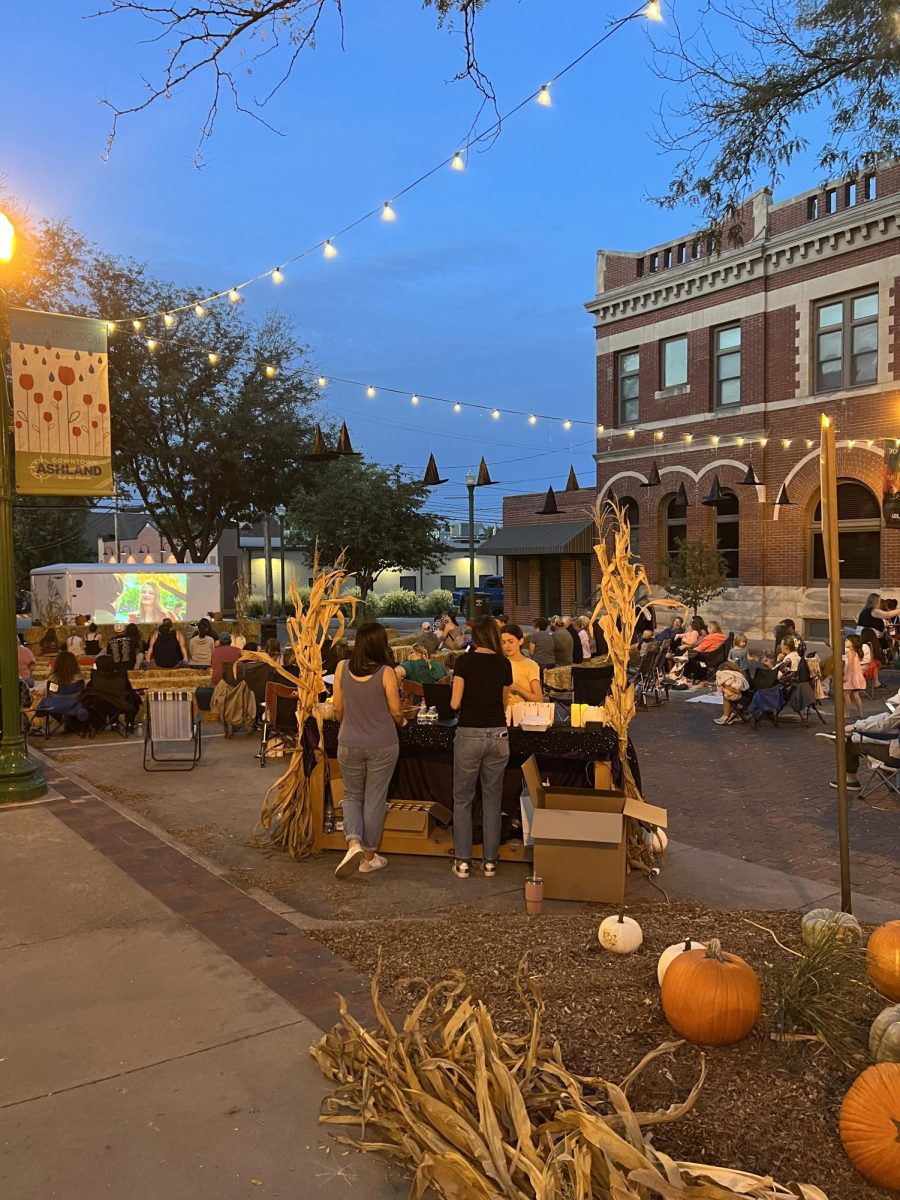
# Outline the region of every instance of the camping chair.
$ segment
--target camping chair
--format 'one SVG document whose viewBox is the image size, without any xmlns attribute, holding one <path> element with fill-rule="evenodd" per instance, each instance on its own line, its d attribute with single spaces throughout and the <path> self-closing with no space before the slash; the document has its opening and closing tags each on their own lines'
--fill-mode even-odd
<svg viewBox="0 0 900 1200">
<path fill-rule="evenodd" d="M 640 707 L 647 708 L 649 698 L 653 698 L 658 707 L 668 698 L 668 682 L 665 678 L 664 665 L 667 644 L 650 643 L 639 659 L 638 666 L 632 678 L 635 691 L 635 703 Z"/>
<path fill-rule="evenodd" d="M 739 700 L 734 702 L 733 708 L 742 722 L 755 725 L 762 713 L 757 714 L 750 711 L 756 693 L 775 688 L 781 691 L 778 679 L 778 672 L 773 668 L 768 668 L 760 666 L 756 670 L 751 679 L 747 671 L 750 685 L 748 690 L 744 692 Z"/>
<path fill-rule="evenodd" d="M 860 799 L 865 799 L 883 788 L 887 789 L 889 795 L 900 797 L 900 759 L 894 759 L 889 763 L 873 757 L 866 756 L 863 760 L 870 769 L 868 777 L 864 782 L 858 794 Z"/>
<path fill-rule="evenodd" d="M 144 770 L 191 770 L 200 759 L 202 751 L 200 713 L 196 711 L 192 694 L 187 691 L 149 691 L 146 697 L 146 714 L 143 765 Z M 190 757 L 169 756 L 157 758 L 156 743 L 174 745 L 184 748 L 190 747 Z M 152 767 L 148 764 L 148 747 L 151 760 L 157 764 L 165 764 Z"/>
<path fill-rule="evenodd" d="M 413 681 L 403 678 L 400 682 L 401 701 L 408 706 L 414 706 L 418 708 L 421 704 L 424 698 L 424 686 Z"/>
<path fill-rule="evenodd" d="M 82 701 L 84 686 L 83 681 L 77 680 L 71 683 L 63 684 L 49 683 L 47 692 L 40 701 L 29 722 L 27 733 L 36 727 L 42 726 L 45 740 L 51 736 L 52 729 L 51 722 L 56 724 L 60 732 L 78 732 L 83 738 L 87 731 L 86 726 L 87 712 Z M 71 729 L 68 722 L 77 722 L 81 728 Z"/>
<path fill-rule="evenodd" d="M 822 713 L 809 663 L 806 658 L 801 658 L 795 682 L 786 689 L 786 703 L 792 707 L 804 723 L 808 725 L 810 712 L 814 712 L 822 723 L 826 724 L 826 718 Z"/>
<path fill-rule="evenodd" d="M 266 766 L 269 738 L 281 738 L 282 748 L 287 748 L 287 742 L 291 741 L 291 748 L 295 747 L 298 732 L 297 715 L 298 691 L 290 686 L 269 681 L 265 686 L 265 700 L 261 725 L 261 737 L 259 755 L 261 768 Z"/>
<path fill-rule="evenodd" d="M 109 730 L 126 739 L 133 728 L 134 717 L 131 712 L 109 700 L 86 691 L 83 698 L 83 703 L 88 715 L 88 738 L 94 738 L 98 734 Z M 124 717 L 124 721 L 119 719 Z"/>
<path fill-rule="evenodd" d="M 717 669 L 727 662 L 734 644 L 734 632 L 729 632 L 724 642 L 716 649 L 704 655 L 703 661 L 706 667 L 706 680 L 714 680 Z"/>
</svg>

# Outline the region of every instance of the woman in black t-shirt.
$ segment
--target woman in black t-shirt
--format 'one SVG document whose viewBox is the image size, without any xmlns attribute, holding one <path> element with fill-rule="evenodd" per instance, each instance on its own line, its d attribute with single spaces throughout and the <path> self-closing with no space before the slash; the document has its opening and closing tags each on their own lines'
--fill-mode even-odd
<svg viewBox="0 0 900 1200">
<path fill-rule="evenodd" d="M 455 852 L 454 873 L 462 879 L 470 875 L 472 852 L 472 807 L 479 778 L 481 782 L 483 839 L 483 871 L 487 877 L 496 874 L 500 838 L 503 777 L 509 757 L 506 705 L 513 679 L 511 664 L 504 654 L 495 619 L 484 616 L 472 623 L 472 651 L 456 659 L 450 704 L 460 714 L 454 745 L 454 834 Z"/>
</svg>

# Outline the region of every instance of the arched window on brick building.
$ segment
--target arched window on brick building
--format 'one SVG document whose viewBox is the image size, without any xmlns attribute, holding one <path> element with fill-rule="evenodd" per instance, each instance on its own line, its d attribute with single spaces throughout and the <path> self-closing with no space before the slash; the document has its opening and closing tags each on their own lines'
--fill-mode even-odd
<svg viewBox="0 0 900 1200">
<path fill-rule="evenodd" d="M 638 503 L 633 497 L 622 497 L 621 503 L 624 514 L 630 525 L 630 542 L 632 555 L 638 557 L 640 553 L 640 511 Z"/>
<path fill-rule="evenodd" d="M 678 540 L 687 540 L 687 514 L 685 502 L 679 500 L 678 496 L 674 494 L 664 498 L 661 503 L 662 531 L 661 541 L 667 555 L 675 555 L 678 551 Z"/>
<path fill-rule="evenodd" d="M 841 582 L 878 586 L 880 582 L 880 553 L 882 518 L 880 502 L 874 493 L 858 480 L 842 479 L 837 482 L 839 551 Z M 811 580 L 815 585 L 828 582 L 822 533 L 821 500 L 818 500 L 813 511 L 810 528 L 811 558 Z"/>
<path fill-rule="evenodd" d="M 740 534 L 740 515 L 738 498 L 734 492 L 726 488 L 721 491 L 719 501 L 715 509 L 715 524 L 716 546 L 728 564 L 727 579 L 732 580 L 739 579 L 740 554 L 739 550 Z"/>
</svg>

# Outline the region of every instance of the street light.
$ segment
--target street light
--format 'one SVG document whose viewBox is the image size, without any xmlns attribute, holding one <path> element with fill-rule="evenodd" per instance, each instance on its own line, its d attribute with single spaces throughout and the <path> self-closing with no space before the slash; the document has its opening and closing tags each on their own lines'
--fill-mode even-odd
<svg viewBox="0 0 900 1200">
<path fill-rule="evenodd" d="M 469 532 L 469 581 L 468 604 L 468 618 L 473 621 L 475 617 L 475 547 L 474 524 L 474 494 L 477 482 L 475 473 L 470 470 L 466 475 L 465 480 L 468 491 Z"/>
<path fill-rule="evenodd" d="M 6 295 L 0 289 L 0 565 L 0 709 L 3 729 L 0 741 L 0 803 L 27 801 L 46 794 L 47 785 L 26 752 L 23 734 L 19 698 L 18 651 L 14 581 L 14 558 L 12 524 L 12 476 L 10 462 L 10 406 L 7 383 Z M 15 249 L 15 229 L 8 216 L 0 211 L 0 261 L 9 261 Z"/>
</svg>

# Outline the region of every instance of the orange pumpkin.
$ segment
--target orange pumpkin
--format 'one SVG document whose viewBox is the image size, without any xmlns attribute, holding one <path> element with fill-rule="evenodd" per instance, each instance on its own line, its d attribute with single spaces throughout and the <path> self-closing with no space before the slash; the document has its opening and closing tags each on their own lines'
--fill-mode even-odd
<svg viewBox="0 0 900 1200">
<path fill-rule="evenodd" d="M 900 1063 L 881 1063 L 865 1070 L 856 1080 L 847 1093 L 841 1106 L 839 1126 L 842 1144 L 853 1165 L 871 1183 L 889 1190 L 900 1190 Z"/>
<path fill-rule="evenodd" d="M 873 932 L 869 939 L 867 947 L 867 965 L 868 973 L 875 987 L 891 1000 L 900 1001 L 900 920 L 892 920 L 881 926 Z"/>
<path fill-rule="evenodd" d="M 760 1013 L 761 993 L 758 976 L 751 966 L 739 956 L 723 953 L 719 940 L 711 939 L 706 949 L 691 950 L 681 954 L 668 966 L 662 981 L 662 1006 L 668 1022 L 681 1036 L 694 1043 L 716 1046 L 728 1045 L 743 1039 L 752 1029 Z"/>
</svg>

